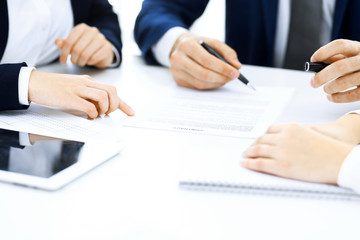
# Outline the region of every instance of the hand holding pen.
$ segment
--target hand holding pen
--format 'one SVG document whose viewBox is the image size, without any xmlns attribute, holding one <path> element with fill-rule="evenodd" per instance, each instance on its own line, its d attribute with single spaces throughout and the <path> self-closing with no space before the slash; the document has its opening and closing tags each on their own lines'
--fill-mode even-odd
<svg viewBox="0 0 360 240">
<path fill-rule="evenodd" d="M 218 88 L 224 85 L 228 82 L 239 77 L 240 76 L 239 71 L 242 65 L 237 58 L 236 52 L 227 45 L 221 41 L 207 38 L 199 37 L 188 32 L 181 35 L 176 41 L 170 54 L 170 64 L 171 62 L 170 70 L 176 83 L 181 86 L 198 89 L 211 89 Z M 204 41 L 214 49 L 230 63 L 229 65 L 225 63 L 216 57 L 208 53 L 200 44 L 200 40 Z"/>
<path fill-rule="evenodd" d="M 208 45 L 205 42 L 201 41 L 200 40 L 200 45 L 202 45 L 209 53 L 226 63 L 230 65 L 232 65 L 218 53 Z M 251 84 L 244 75 L 243 76 L 240 72 L 240 76 L 238 78 L 240 81 L 251 89 L 255 91 L 256 91 L 255 87 L 251 85 Z"/>
<path fill-rule="evenodd" d="M 315 72 L 317 72 L 311 80 L 311 85 L 316 88 L 324 85 L 324 91 L 328 94 L 327 97 L 332 102 L 340 103 L 360 101 L 360 88 L 357 87 L 360 85 L 360 42 L 340 39 L 341 40 L 336 40 L 322 47 L 314 53 L 311 59 L 312 63 L 308 63 L 309 70 L 314 70 L 314 66 L 317 68 Z"/>
</svg>

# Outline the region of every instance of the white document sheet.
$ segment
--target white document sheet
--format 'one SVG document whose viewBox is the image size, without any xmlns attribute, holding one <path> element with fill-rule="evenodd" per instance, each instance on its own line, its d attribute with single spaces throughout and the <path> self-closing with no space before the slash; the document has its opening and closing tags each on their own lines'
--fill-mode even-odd
<svg viewBox="0 0 360 240">
<path fill-rule="evenodd" d="M 182 88 L 178 88 L 174 91 L 164 92 L 159 92 L 158 96 L 145 97 L 143 105 L 137 108 L 137 112 L 136 116 L 129 119 L 123 123 L 126 126 L 179 131 L 239 137 L 256 137 L 262 134 L 276 119 L 289 101 L 294 89 L 289 88 L 277 88 L 259 87 L 256 92 L 246 91 L 241 91 L 229 87 L 225 87 L 220 89 L 208 91 L 200 91 Z"/>
<path fill-rule="evenodd" d="M 57 110 L 48 108 L 33 104 L 28 110 L 4 111 L 0 112 L 0 128 L 41 135 L 57 138 L 80 141 L 99 140 L 104 140 L 121 141 L 121 135 L 116 133 L 114 129 L 108 127 L 90 120 L 85 119 Z"/>
</svg>

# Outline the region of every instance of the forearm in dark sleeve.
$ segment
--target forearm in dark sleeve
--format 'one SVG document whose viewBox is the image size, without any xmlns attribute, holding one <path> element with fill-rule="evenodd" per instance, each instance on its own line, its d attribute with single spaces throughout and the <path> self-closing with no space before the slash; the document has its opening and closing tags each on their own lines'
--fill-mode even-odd
<svg viewBox="0 0 360 240">
<path fill-rule="evenodd" d="M 21 67 L 26 66 L 26 63 L 18 63 L 14 64 L 0 64 L 0 110 L 7 110 L 26 109 L 28 106 L 21 105 L 19 102 L 18 85 L 18 80 L 19 74 Z"/>
<path fill-rule="evenodd" d="M 101 33 L 109 40 L 118 51 L 121 57 L 122 44 L 121 37 L 121 32 L 118 17 L 116 13 L 114 12 L 112 7 L 107 0 L 93 0 L 92 4 L 89 18 L 87 24 L 98 28 Z"/>
<path fill-rule="evenodd" d="M 145 0 L 143 3 L 142 8 L 136 20 L 134 32 L 135 39 L 146 61 L 151 64 L 158 64 L 151 51 L 151 48 L 170 28 L 178 26 L 188 28 L 192 25 L 197 18 L 201 16 L 205 9 L 208 2 L 208 0 L 181 0 L 183 1 L 175 0 L 170 1 L 168 0 Z"/>
</svg>

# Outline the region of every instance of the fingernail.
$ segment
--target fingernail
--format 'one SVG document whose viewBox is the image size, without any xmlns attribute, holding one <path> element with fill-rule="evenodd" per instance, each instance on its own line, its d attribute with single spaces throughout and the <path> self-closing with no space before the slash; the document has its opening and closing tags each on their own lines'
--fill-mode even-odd
<svg viewBox="0 0 360 240">
<path fill-rule="evenodd" d="M 232 79 L 233 79 L 237 78 L 238 74 L 238 72 L 237 71 L 233 71 L 231 74 Z"/>
<path fill-rule="evenodd" d="M 234 60 L 235 64 L 240 65 L 241 65 L 240 61 L 237 59 Z"/>
<path fill-rule="evenodd" d="M 60 49 L 62 47 L 61 44 L 61 40 L 60 39 L 56 39 L 55 41 L 55 45 Z"/>
<path fill-rule="evenodd" d="M 312 56 L 310 60 L 312 62 L 316 62 L 316 60 L 314 56 Z"/>
<path fill-rule="evenodd" d="M 314 88 L 315 88 L 315 84 L 313 76 L 310 81 L 311 86 Z"/>
<path fill-rule="evenodd" d="M 328 95 L 326 96 L 329 101 L 332 101 L 332 96 L 330 95 Z"/>
<path fill-rule="evenodd" d="M 129 107 L 129 112 L 130 116 L 134 116 L 136 113 L 133 109 Z"/>
<path fill-rule="evenodd" d="M 240 160 L 240 164 L 242 167 L 246 167 L 246 164 L 248 160 L 246 159 L 242 159 Z"/>
</svg>

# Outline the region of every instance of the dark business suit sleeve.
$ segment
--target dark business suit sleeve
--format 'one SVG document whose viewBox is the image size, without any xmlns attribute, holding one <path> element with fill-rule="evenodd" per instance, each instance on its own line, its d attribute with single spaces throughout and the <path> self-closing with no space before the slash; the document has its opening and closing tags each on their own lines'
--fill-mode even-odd
<svg viewBox="0 0 360 240">
<path fill-rule="evenodd" d="M 8 170 L 9 165 L 10 149 L 11 147 L 18 148 L 23 148 L 19 143 L 19 132 L 10 130 L 0 129 L 0 170 Z"/>
<path fill-rule="evenodd" d="M 81 150 L 84 145 L 85 144 L 81 142 L 65 141 L 62 143 L 62 147 L 60 157 L 57 162 L 54 163 L 53 168 L 53 174 L 57 173 L 70 166 L 78 161 L 79 155 Z"/>
<path fill-rule="evenodd" d="M 72 5 L 74 16 L 74 24 L 77 25 L 81 23 L 85 23 L 90 26 L 97 27 L 102 34 L 109 40 L 118 51 L 121 57 L 122 42 L 121 39 L 121 32 L 118 17 L 114 11 L 108 0 L 72 0 Z"/>
<path fill-rule="evenodd" d="M 7 110 L 26 109 L 28 106 L 21 105 L 19 102 L 18 87 L 18 80 L 19 74 L 21 67 L 26 66 L 26 63 L 19 63 L 15 64 L 0 64 L 0 110 Z"/>
<path fill-rule="evenodd" d="M 188 28 L 193 24 L 196 19 L 202 15 L 208 3 L 208 0 L 144 0 L 143 3 L 142 8 L 137 18 L 134 31 L 135 39 L 142 52 L 143 55 L 146 61 L 151 64 L 158 64 L 152 53 L 151 48 L 170 28 L 178 26 Z"/>
<path fill-rule="evenodd" d="M 17 131 L 8 130 L 4 129 L 0 129 L 0 146 L 9 148 L 10 147 L 19 148 L 23 148 L 23 146 L 20 146 L 19 139 L 20 133 Z"/>
</svg>

